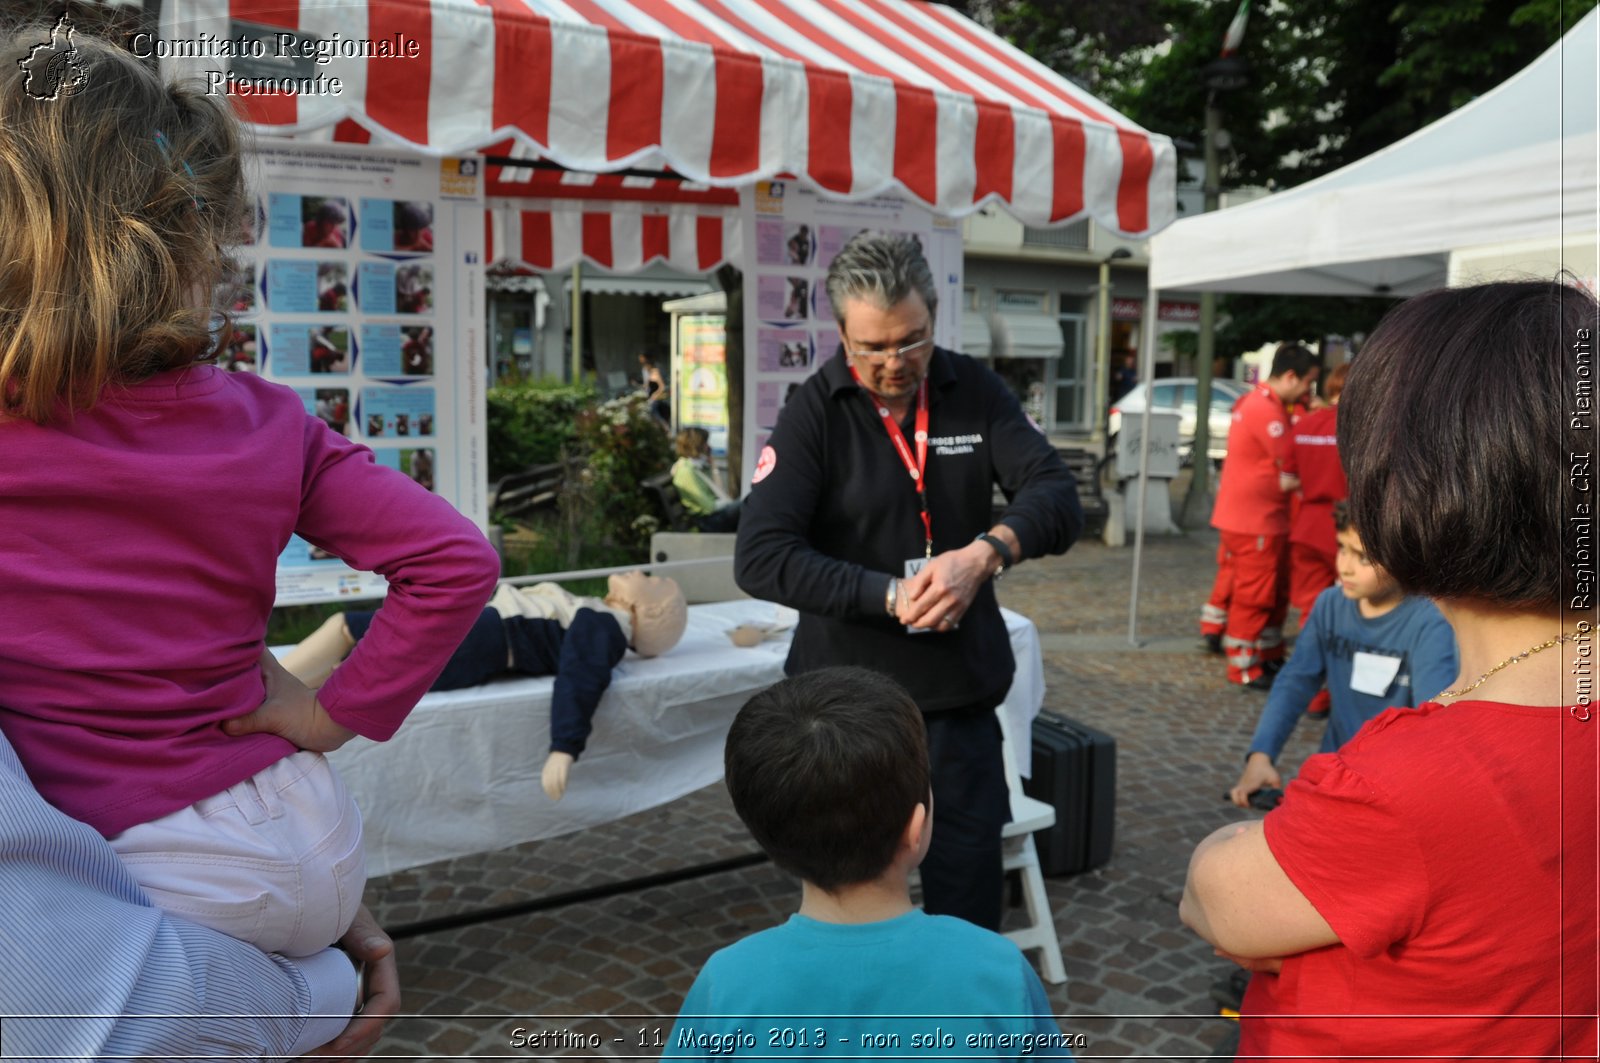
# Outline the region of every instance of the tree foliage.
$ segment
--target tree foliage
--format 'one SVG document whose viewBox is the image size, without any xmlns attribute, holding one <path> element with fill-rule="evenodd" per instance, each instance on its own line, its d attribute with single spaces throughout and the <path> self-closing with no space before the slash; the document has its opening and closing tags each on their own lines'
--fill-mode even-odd
<svg viewBox="0 0 1600 1063">
<path fill-rule="evenodd" d="M 1216 97 L 1228 145 L 1220 152 L 1221 188 L 1286 188 L 1315 178 L 1386 147 L 1488 91 L 1534 60 L 1595 6 L 1596 0 L 1266 0 L 1254 0 L 1240 54 L 1252 71 L 1248 86 Z M 1202 71 L 1216 57 L 1239 0 L 1130 0 L 1116 5 L 1079 0 L 968 0 L 969 13 L 1057 71 L 1083 84 L 1140 125 L 1178 140 L 1189 179 L 1199 180 L 1207 97 Z M 1393 300 L 1229 295 L 1219 302 L 1225 323 L 1218 330 L 1219 352 L 1256 347 L 1265 339 L 1368 332 Z"/>
</svg>

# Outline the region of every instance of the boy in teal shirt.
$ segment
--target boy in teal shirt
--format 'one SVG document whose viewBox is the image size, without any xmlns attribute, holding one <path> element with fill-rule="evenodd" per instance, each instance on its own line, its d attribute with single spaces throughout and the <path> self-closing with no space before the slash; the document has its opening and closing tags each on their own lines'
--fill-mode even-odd
<svg viewBox="0 0 1600 1063">
<path fill-rule="evenodd" d="M 1068 1059 L 1081 1038 L 1059 1030 L 1037 974 L 1011 941 L 958 918 L 928 915 L 911 904 L 908 878 L 926 853 L 933 826 L 928 758 L 922 716 L 908 694 L 891 679 L 862 668 L 831 668 L 790 677 L 750 699 L 730 728 L 725 755 L 726 781 L 737 813 L 775 863 L 803 880 L 799 914 L 715 953 L 698 976 L 671 1031 L 663 1058 L 698 1059 L 857 1057 L 884 1053 L 941 1059 Z"/>
</svg>

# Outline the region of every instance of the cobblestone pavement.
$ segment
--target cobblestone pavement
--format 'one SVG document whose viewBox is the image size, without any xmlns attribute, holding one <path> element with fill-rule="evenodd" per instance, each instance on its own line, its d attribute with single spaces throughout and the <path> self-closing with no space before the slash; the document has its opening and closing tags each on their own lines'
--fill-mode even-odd
<svg viewBox="0 0 1600 1063">
<path fill-rule="evenodd" d="M 1260 695 L 1227 686 L 1220 659 L 1199 653 L 1195 619 L 1213 573 L 1214 532 L 1147 540 L 1142 567 L 1137 648 L 1127 638 L 1133 551 L 1082 542 L 1065 557 L 1030 562 L 1009 573 L 999 587 L 1003 604 L 1032 618 L 1041 633 L 1047 685 L 1046 706 L 1112 734 L 1118 741 L 1116 840 L 1111 862 L 1093 872 L 1048 880 L 1070 982 L 1049 989 L 1065 1029 L 1085 1035 L 1081 1058 L 1185 1059 L 1229 1054 L 1236 1027 L 1217 1015 L 1208 987 L 1229 968 L 1178 922 L 1176 911 L 1189 852 L 1201 837 L 1239 815 L 1223 801 L 1262 704 Z M 393 1022 L 378 1051 L 387 1058 L 651 1058 L 700 965 L 716 949 L 786 918 L 798 904 L 798 885 L 766 863 L 605 896 L 605 886 L 757 853 L 718 784 L 658 809 L 582 834 L 403 872 L 370 883 L 366 899 L 386 926 L 397 929 L 486 907 L 531 904 L 592 888 L 603 895 L 558 907 L 404 937 L 399 942 L 407 1017 Z M 1302 725 L 1283 762 L 1292 767 L 1313 750 L 1318 728 Z"/>
</svg>

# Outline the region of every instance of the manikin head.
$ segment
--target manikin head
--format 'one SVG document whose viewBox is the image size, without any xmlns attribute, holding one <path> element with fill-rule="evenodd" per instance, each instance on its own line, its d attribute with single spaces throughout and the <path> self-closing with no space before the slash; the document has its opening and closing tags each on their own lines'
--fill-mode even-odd
<svg viewBox="0 0 1600 1063">
<path fill-rule="evenodd" d="M 632 647 L 639 655 L 647 657 L 659 656 L 671 650 L 682 637 L 687 624 L 687 606 L 681 590 L 673 580 L 634 571 L 610 576 L 608 593 L 604 599 L 607 605 L 630 614 L 632 622 Z"/>
</svg>

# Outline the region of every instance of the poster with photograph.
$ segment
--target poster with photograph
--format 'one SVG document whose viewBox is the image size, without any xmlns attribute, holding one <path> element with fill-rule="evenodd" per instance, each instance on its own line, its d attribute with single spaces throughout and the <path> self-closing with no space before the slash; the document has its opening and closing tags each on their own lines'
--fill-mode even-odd
<svg viewBox="0 0 1600 1063">
<path fill-rule="evenodd" d="M 262 143 L 248 171 L 255 177 L 256 219 L 232 251 L 240 266 L 218 295 L 236 316 L 233 330 L 225 340 L 218 363 L 233 371 L 258 372 L 295 390 L 307 411 L 334 431 L 371 448 L 377 464 L 394 469 L 445 498 L 482 527 L 486 520 L 485 426 L 483 420 L 483 232 L 480 182 L 461 178 L 470 160 L 442 160 L 367 146 Z M 359 572 L 295 537 L 280 557 L 277 601 L 282 604 L 380 596 L 387 588 L 381 576 Z"/>
<path fill-rule="evenodd" d="M 430 200 L 362 199 L 361 204 L 361 247 L 364 251 L 402 253 L 431 253 L 433 249 L 433 228 L 434 206 Z"/>
<path fill-rule="evenodd" d="M 863 230 L 886 230 L 907 235 L 921 244 L 934 278 L 939 300 L 934 321 L 936 343 L 947 348 L 958 347 L 963 287 L 961 232 L 959 221 L 937 218 L 923 207 L 885 195 L 851 203 L 829 199 L 793 181 L 762 181 L 740 192 L 745 236 L 745 347 L 754 353 L 745 390 L 746 445 L 741 464 L 748 478 L 758 467 L 760 454 L 790 395 L 808 377 L 835 356 L 841 341 L 825 282 L 828 267 L 848 241 Z"/>
<path fill-rule="evenodd" d="M 350 202 L 342 196 L 300 195 L 270 193 L 266 196 L 268 225 L 268 242 L 272 248 L 316 248 L 343 249 L 349 246 L 351 233 Z"/>
<path fill-rule="evenodd" d="M 726 360 L 726 315 L 721 313 L 684 314 L 677 318 L 677 334 L 675 338 L 675 378 L 672 394 L 676 406 L 675 423 L 682 427 L 699 427 L 707 431 L 712 452 L 718 455 L 726 454 L 728 427 L 728 378 Z"/>
</svg>

